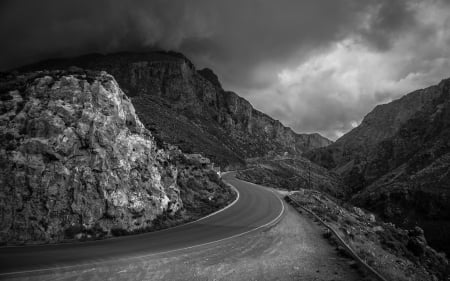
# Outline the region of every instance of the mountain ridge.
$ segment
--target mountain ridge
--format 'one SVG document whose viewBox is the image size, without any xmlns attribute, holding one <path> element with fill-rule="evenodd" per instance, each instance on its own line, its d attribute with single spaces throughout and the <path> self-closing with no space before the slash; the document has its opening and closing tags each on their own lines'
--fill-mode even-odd
<svg viewBox="0 0 450 281">
<path fill-rule="evenodd" d="M 60 59 L 50 60 L 18 68 L 19 71 L 27 71 L 35 69 L 62 69 L 74 66 L 106 71 L 114 76 L 125 93 L 130 96 L 138 114 L 146 127 L 152 131 L 157 138 L 164 142 L 176 144 L 184 151 L 204 154 L 223 167 L 233 168 L 245 166 L 245 158 L 263 157 L 272 155 L 289 154 L 299 155 L 307 150 L 328 145 L 331 141 L 318 134 L 298 134 L 278 121 L 257 110 L 246 100 L 233 92 L 223 90 L 219 80 L 211 69 L 196 70 L 194 65 L 182 54 L 171 52 L 152 52 L 150 53 L 120 53 L 108 55 L 93 54 L 69 59 Z"/>
</svg>

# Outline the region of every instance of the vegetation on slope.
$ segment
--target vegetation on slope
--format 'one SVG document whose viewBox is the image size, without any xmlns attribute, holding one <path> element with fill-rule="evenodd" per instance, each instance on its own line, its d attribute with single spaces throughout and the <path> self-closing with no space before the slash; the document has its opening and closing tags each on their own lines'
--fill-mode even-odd
<svg viewBox="0 0 450 281">
<path fill-rule="evenodd" d="M 348 193 L 344 185 L 337 175 L 314 163 L 305 158 L 298 157 L 294 159 L 287 159 L 269 160 L 259 159 L 250 164 L 252 168 L 239 171 L 237 174 L 237 178 L 258 184 L 288 190 L 298 190 L 302 188 L 312 189 L 326 192 L 338 198 L 344 198 Z"/>
<path fill-rule="evenodd" d="M 302 189 L 290 196 L 302 206 L 312 211 L 336 231 L 339 235 L 356 253 L 359 257 L 388 280 L 408 281 L 447 280 L 450 270 L 448 261 L 443 253 L 438 253 L 427 244 L 423 231 L 419 226 L 408 231 L 397 227 L 391 223 L 385 223 L 376 219 L 375 215 L 371 214 L 349 204 L 339 202 L 320 192 Z M 331 233 L 327 231 L 323 235 L 333 241 Z M 338 246 L 338 251 L 345 253 L 344 249 Z"/>
<path fill-rule="evenodd" d="M 425 231 L 425 235 L 432 246 L 450 253 L 450 244 L 447 238 L 450 233 L 448 226 L 450 221 L 450 93 L 450 80 L 446 79 L 437 85 L 411 93 L 389 104 L 378 106 L 363 120 L 362 124 L 328 147 L 305 153 L 311 160 L 331 169 L 342 176 L 345 183 L 350 189 L 353 203 L 368 208 L 390 221 L 405 227 L 421 226 Z"/>
</svg>

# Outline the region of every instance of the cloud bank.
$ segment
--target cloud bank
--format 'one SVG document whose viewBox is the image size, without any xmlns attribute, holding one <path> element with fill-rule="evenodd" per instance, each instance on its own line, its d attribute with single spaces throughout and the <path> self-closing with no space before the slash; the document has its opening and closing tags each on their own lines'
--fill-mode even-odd
<svg viewBox="0 0 450 281">
<path fill-rule="evenodd" d="M 445 0 L 344 0 L 274 1 L 252 0 L 246 1 L 190 0 L 121 1 L 117 0 L 83 1 L 33 1 L 17 0 L 0 2 L 0 35 L 4 43 L 0 45 L 0 69 L 4 70 L 45 58 L 76 55 L 94 52 L 142 51 L 154 48 L 173 49 L 184 53 L 199 66 L 212 68 L 219 76 L 224 86 L 247 98 L 259 109 L 278 119 L 298 132 L 320 132 L 334 140 L 360 122 L 363 116 L 377 104 L 388 101 L 417 88 L 426 87 L 449 75 L 450 7 Z"/>
</svg>

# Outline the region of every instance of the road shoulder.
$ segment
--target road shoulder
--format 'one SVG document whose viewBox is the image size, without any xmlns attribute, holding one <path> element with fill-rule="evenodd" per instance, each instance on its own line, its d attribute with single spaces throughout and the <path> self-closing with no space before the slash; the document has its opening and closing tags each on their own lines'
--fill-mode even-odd
<svg viewBox="0 0 450 281">
<path fill-rule="evenodd" d="M 25 280 L 156 280 L 307 280 L 346 280 L 350 281 L 363 279 L 350 266 L 348 260 L 337 255 L 335 250 L 322 236 L 322 229 L 311 218 L 299 213 L 290 206 L 286 206 L 285 214 L 276 225 L 235 238 L 211 245 L 199 247 L 175 253 L 161 254 L 135 260 L 133 263 L 120 263 L 87 268 L 82 271 L 70 271 L 38 276 Z"/>
</svg>

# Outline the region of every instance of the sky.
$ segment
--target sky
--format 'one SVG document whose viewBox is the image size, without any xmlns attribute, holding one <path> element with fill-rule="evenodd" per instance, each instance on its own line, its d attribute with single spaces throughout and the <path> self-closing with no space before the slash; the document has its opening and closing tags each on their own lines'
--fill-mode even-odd
<svg viewBox="0 0 450 281">
<path fill-rule="evenodd" d="M 358 125 L 364 116 L 378 104 L 388 102 L 414 90 L 432 85 L 450 76 L 450 1 L 446 0 L 258 0 L 196 0 L 144 0 L 128 1 L 110 0 L 88 1 L 56 1 L 0 0 L 0 71 L 48 58 L 74 56 L 93 52 L 110 53 L 120 51 L 142 51 L 157 48 L 183 52 L 199 68 L 207 67 L 214 70 L 226 90 L 232 90 L 247 99 L 257 108 L 298 132 L 317 132 L 334 140 Z"/>
</svg>

